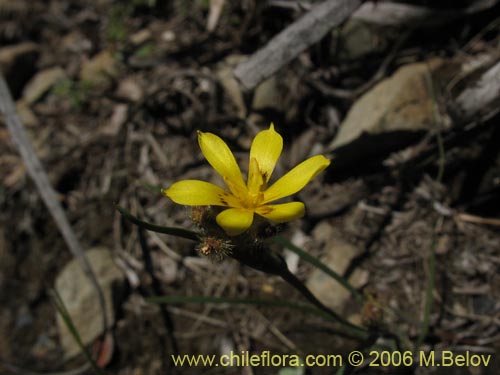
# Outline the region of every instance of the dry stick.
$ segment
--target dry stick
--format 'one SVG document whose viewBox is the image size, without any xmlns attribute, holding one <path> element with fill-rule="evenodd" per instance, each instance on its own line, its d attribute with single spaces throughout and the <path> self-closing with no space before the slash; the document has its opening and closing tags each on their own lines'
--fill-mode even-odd
<svg viewBox="0 0 500 375">
<path fill-rule="evenodd" d="M 478 224 L 483 224 L 487 225 L 498 226 L 500 227 L 500 219 L 492 218 L 485 218 L 474 215 L 472 215 L 464 213 L 459 213 L 457 216 L 458 219 L 462 221 L 467 222 Z"/>
<path fill-rule="evenodd" d="M 483 73 L 479 79 L 470 83 L 458 96 L 447 105 L 447 111 L 452 117 L 457 125 L 459 130 L 455 132 L 448 132 L 443 135 L 443 144 L 449 149 L 468 141 L 472 137 L 480 133 L 484 127 L 491 127 L 496 125 L 495 118 L 500 112 L 500 106 L 494 104 L 500 103 L 500 61 Z M 431 157 L 439 146 L 424 144 L 422 149 L 416 154 L 402 164 L 411 163 L 414 168 L 421 168 L 428 163 L 427 159 Z"/>
<path fill-rule="evenodd" d="M 102 312 L 103 324 L 103 332 L 107 331 L 108 325 L 104 295 L 97 281 L 96 277 L 80 244 L 75 235 L 51 185 L 47 175 L 33 148 L 25 129 L 16 111 L 15 105 L 7 85 L 2 74 L 0 74 L 0 111 L 4 116 L 5 122 L 14 142 L 18 149 L 26 165 L 28 173 L 34 181 L 37 188 L 43 200 L 61 233 L 71 253 L 78 261 L 86 275 L 94 286 Z"/>
<path fill-rule="evenodd" d="M 247 89 L 252 89 L 264 80 L 272 75 L 296 57 L 303 51 L 313 44 L 319 41 L 327 32 L 347 19 L 361 4 L 361 0 L 327 0 L 315 6 L 308 12 L 273 38 L 268 44 L 254 54 L 247 60 L 239 64 L 234 70 L 235 75 Z"/>
<path fill-rule="evenodd" d="M 437 10 L 432 8 L 408 4 L 393 2 L 376 2 L 372 1 L 364 3 L 352 16 L 351 18 L 380 25 L 391 26 L 398 26 L 402 25 L 420 28 L 432 27 L 472 14 L 489 9 L 497 4 L 500 0 L 477 0 L 467 7 L 463 9 L 451 9 Z"/>
</svg>

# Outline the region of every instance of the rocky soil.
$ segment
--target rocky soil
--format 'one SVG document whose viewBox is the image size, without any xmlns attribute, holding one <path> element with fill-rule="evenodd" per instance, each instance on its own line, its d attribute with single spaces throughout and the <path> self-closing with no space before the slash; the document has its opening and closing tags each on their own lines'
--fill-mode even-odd
<svg viewBox="0 0 500 375">
<path fill-rule="evenodd" d="M 138 230 L 115 210 L 116 203 L 152 223 L 192 228 L 188 210 L 171 202 L 156 190 L 182 178 L 220 182 L 198 149 L 195 130 L 214 132 L 227 141 L 245 171 L 248 167 L 246 158 L 253 136 L 273 122 L 286 145 L 275 175 L 279 176 L 309 156 L 322 153 L 332 159 L 332 166 L 296 196 L 308 207 L 306 217 L 285 227 L 283 235 L 345 277 L 367 298 L 360 304 L 339 284 L 292 253 L 277 247 L 292 271 L 325 304 L 356 324 L 380 328 L 397 336 L 401 348 L 408 350 L 449 350 L 494 355 L 488 368 L 452 368 L 453 374 L 496 374 L 500 364 L 500 24 L 500 1 L 369 1 L 355 7 L 314 41 L 304 32 L 291 41 L 304 43 L 304 49 L 291 56 L 270 56 L 278 68 L 249 87 L 242 67 L 281 32 L 286 32 L 317 5 L 314 1 L 135 0 L 131 1 L 0 0 L 0 69 L 7 82 L 18 112 L 75 234 L 87 255 L 104 295 L 109 333 L 102 337 L 103 314 L 92 284 L 77 264 L 44 203 L 6 126 L 6 116 L 0 117 L 0 374 L 22 374 L 77 370 L 88 374 L 87 362 L 54 305 L 53 290 L 58 291 L 84 341 L 106 374 L 224 373 L 265 374 L 269 368 L 174 369 L 169 354 L 223 354 L 231 350 L 288 354 L 345 353 L 361 344 L 335 333 L 336 325 L 319 316 L 285 308 L 227 304 L 192 304 L 158 305 L 145 301 L 150 296 L 211 296 L 233 298 L 259 298 L 307 303 L 301 295 L 280 279 L 245 267 L 232 260 L 216 263 L 200 254 L 189 240 Z M 398 373 L 441 374 L 441 368 L 357 369 L 358 374 Z M 377 350 L 396 350 L 395 341 L 387 338 L 375 342 Z M 331 374 L 333 369 L 309 368 L 307 374 Z M 433 289 L 427 286 L 436 267 Z M 428 330 L 423 323 L 428 305 Z"/>
</svg>

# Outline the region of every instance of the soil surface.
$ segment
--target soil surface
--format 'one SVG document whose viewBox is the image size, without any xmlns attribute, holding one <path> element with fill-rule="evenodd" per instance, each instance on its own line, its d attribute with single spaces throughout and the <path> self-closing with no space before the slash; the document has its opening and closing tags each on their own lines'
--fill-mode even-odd
<svg viewBox="0 0 500 375">
<path fill-rule="evenodd" d="M 170 354 L 221 354 L 235 352 L 286 354 L 347 354 L 350 350 L 429 351 L 492 355 L 489 366 L 446 367 L 446 374 L 497 374 L 500 366 L 500 133 L 498 112 L 488 110 L 464 121 L 452 111 L 456 98 L 499 59 L 500 37 L 499 4 L 478 12 L 464 12 L 473 1 L 401 1 L 428 10 L 431 25 L 373 24 L 352 18 L 327 34 L 254 90 L 245 90 L 232 75 L 232 70 L 310 9 L 311 2 L 293 1 L 138 0 L 130 1 L 0 0 L 0 66 L 14 96 L 19 114 L 76 235 L 84 249 L 106 247 L 125 276 L 112 304 L 114 318 L 108 339 L 99 351 L 98 339 L 88 345 L 106 374 L 333 374 L 341 368 L 315 367 L 285 371 L 277 368 L 174 367 Z M 308 207 L 304 218 L 283 226 L 279 233 L 350 280 L 364 298 L 361 304 L 308 263 L 275 244 L 271 248 L 285 258 L 292 273 L 344 318 L 384 335 L 372 343 L 337 334 L 338 325 L 323 316 L 292 308 L 230 303 L 152 304 L 146 298 L 154 296 L 196 296 L 283 301 L 306 304 L 308 300 L 282 279 L 244 266 L 230 258 L 220 263 L 202 255 L 193 241 L 138 229 L 115 210 L 115 203 L 151 223 L 194 229 L 188 208 L 175 204 L 157 190 L 181 179 L 196 179 L 222 183 L 199 150 L 196 130 L 215 133 L 227 141 L 246 175 L 248 151 L 254 136 L 273 122 L 285 141 L 275 179 L 311 155 L 325 154 L 333 164 L 294 197 Z M 29 175 L 5 125 L 0 116 L 0 374 L 50 373 L 74 370 L 88 363 L 83 355 L 65 358 L 51 292 L 58 276 L 73 258 Z M 439 59 L 439 67 L 431 72 L 437 94 L 424 98 L 430 105 L 407 113 L 395 107 L 387 110 L 387 119 L 414 119 L 415 128 L 377 127 L 377 133 L 366 132 L 336 149 L 334 140 L 346 126 L 348 114 L 360 99 L 404 66 L 424 62 L 430 66 Z M 414 366 L 345 368 L 343 374 L 442 374 L 442 368 Z M 420 117 L 432 119 L 432 125 L 417 123 Z M 424 96 L 415 87 L 416 103 Z M 366 112 L 365 119 L 377 118 L 375 113 Z M 447 18 L 442 11 L 459 15 Z"/>
</svg>

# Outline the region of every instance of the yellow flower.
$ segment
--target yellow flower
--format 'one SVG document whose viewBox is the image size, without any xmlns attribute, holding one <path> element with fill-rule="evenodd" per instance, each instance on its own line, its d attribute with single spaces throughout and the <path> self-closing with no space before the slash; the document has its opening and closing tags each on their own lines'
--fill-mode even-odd
<svg viewBox="0 0 500 375">
<path fill-rule="evenodd" d="M 274 201 L 292 195 L 299 191 L 330 164 L 329 160 L 321 155 L 314 156 L 304 161 L 291 170 L 269 187 L 267 185 L 283 148 L 283 140 L 271 124 L 269 129 L 259 132 L 252 142 L 250 153 L 248 177 L 246 184 L 239 167 L 232 153 L 226 143 L 219 137 L 211 133 L 204 133 L 198 130 L 198 142 L 203 154 L 212 167 L 222 176 L 228 190 L 207 182 L 196 180 L 187 180 L 176 182 L 162 192 L 176 203 L 193 206 L 205 206 L 212 205 L 217 206 L 230 207 L 217 215 L 216 222 L 231 236 L 241 234 L 252 225 L 253 219 L 255 213 L 273 222 L 287 222 L 302 217 L 305 211 L 304 204 L 300 202 L 293 202 L 278 204 L 268 204 Z"/>
</svg>

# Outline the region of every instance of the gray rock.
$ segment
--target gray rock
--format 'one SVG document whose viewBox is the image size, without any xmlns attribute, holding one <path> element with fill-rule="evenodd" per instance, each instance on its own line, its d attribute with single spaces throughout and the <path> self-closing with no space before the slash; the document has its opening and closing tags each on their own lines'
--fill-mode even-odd
<svg viewBox="0 0 500 375">
<path fill-rule="evenodd" d="M 225 93 L 237 109 L 238 116 L 242 118 L 246 117 L 247 109 L 244 100 L 242 89 L 241 85 L 234 76 L 233 71 L 234 66 L 245 58 L 243 55 L 230 55 L 217 68 L 215 72 L 217 79 Z"/>
<path fill-rule="evenodd" d="M 340 31 L 340 56 L 342 59 L 353 60 L 360 59 L 370 54 L 383 52 L 386 48 L 388 43 L 388 36 L 384 34 L 383 30 L 376 26 L 359 20 L 348 20 L 342 27 Z"/>
<path fill-rule="evenodd" d="M 257 111 L 262 110 L 268 109 L 272 109 L 276 111 L 283 111 L 283 96 L 280 92 L 276 76 L 272 76 L 261 83 L 257 86 L 254 93 L 252 105 L 252 109 Z"/>
<path fill-rule="evenodd" d="M 352 106 L 333 141 L 329 146 L 329 150 L 334 152 L 336 166 L 342 166 L 372 156 L 382 156 L 386 153 L 404 147 L 435 126 L 433 94 L 429 85 L 429 79 L 434 71 L 442 64 L 437 60 L 427 63 L 417 63 L 404 66 L 394 73 L 394 75 L 382 81 L 365 94 Z"/>
<path fill-rule="evenodd" d="M 361 249 L 341 239 L 336 230 L 328 222 L 322 222 L 317 225 L 313 231 L 313 237 L 319 242 L 324 244 L 325 252 L 322 261 L 341 276 L 347 270 L 353 259 L 363 253 Z M 306 285 L 317 298 L 324 304 L 337 312 L 341 312 L 351 297 L 349 292 L 343 286 L 319 269 L 315 269 L 306 281 Z M 361 287 L 367 280 L 368 275 L 367 271 L 358 269 L 353 272 L 348 281 L 355 287 Z"/>
<path fill-rule="evenodd" d="M 79 265 L 77 260 L 73 259 L 65 267 L 56 279 L 55 286 L 84 344 L 89 344 L 102 333 L 103 319 L 97 294 L 94 287 Z M 115 319 L 113 298 L 119 290 L 123 288 L 125 280 L 125 275 L 113 262 L 110 251 L 105 248 L 94 248 L 86 252 L 89 261 L 103 292 L 106 304 L 106 312 L 108 324 L 112 325 Z M 57 320 L 61 344 L 66 358 L 70 358 L 80 353 L 80 349 L 59 313 Z"/>
</svg>

